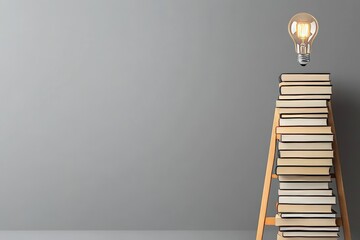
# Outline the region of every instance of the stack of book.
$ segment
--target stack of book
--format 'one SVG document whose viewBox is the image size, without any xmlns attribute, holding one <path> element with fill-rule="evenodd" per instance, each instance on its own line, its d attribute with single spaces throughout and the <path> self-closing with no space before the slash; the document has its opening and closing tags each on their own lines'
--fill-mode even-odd
<svg viewBox="0 0 360 240">
<path fill-rule="evenodd" d="M 331 181 L 331 171 L 334 153 L 332 147 L 333 137 L 332 130 L 328 123 L 328 102 L 331 98 L 332 90 L 329 74 L 281 74 L 279 87 L 280 93 L 276 106 L 280 114 L 279 125 L 277 129 L 279 140 L 277 145 L 278 153 L 276 172 L 279 178 L 278 203 L 278 213 L 275 218 L 275 224 L 279 227 L 278 240 L 333 240 L 338 238 L 339 228 L 336 223 L 336 213 L 331 207 L 336 204 L 336 199 L 329 185 Z"/>
</svg>

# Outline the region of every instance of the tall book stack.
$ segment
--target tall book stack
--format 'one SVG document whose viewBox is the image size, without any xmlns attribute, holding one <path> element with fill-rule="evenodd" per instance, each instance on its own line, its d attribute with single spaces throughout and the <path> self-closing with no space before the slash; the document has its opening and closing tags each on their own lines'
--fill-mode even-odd
<svg viewBox="0 0 360 240">
<path fill-rule="evenodd" d="M 279 88 L 280 94 L 276 104 L 280 114 L 279 126 L 276 128 L 279 135 L 279 140 L 277 145 L 278 153 L 276 172 L 279 178 L 279 182 L 277 214 L 275 218 L 275 225 L 279 227 L 277 240 L 334 240 L 339 237 L 339 228 L 336 223 L 336 213 L 332 208 L 336 203 L 336 199 L 330 186 L 334 153 L 332 143 L 334 138 L 331 127 L 328 123 L 328 102 L 331 98 L 332 88 L 329 74 L 281 74 Z"/>
</svg>

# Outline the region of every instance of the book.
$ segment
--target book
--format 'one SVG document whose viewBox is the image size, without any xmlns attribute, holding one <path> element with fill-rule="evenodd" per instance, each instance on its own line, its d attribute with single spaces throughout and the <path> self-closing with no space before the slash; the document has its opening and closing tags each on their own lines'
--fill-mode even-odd
<svg viewBox="0 0 360 240">
<path fill-rule="evenodd" d="M 277 166 L 276 171 L 277 174 L 280 175 L 329 175 L 331 167 L 311 167 L 303 166 L 299 167 L 297 166 L 293 167 L 285 166 L 286 167 Z"/>
<path fill-rule="evenodd" d="M 285 190 L 279 189 L 278 191 L 278 195 L 281 196 L 313 196 L 311 195 L 318 196 L 331 196 L 333 195 L 333 191 L 332 189 L 318 190 Z"/>
<path fill-rule="evenodd" d="M 339 237 L 338 232 L 332 231 L 317 232 L 303 231 L 289 231 L 285 232 L 282 232 L 282 236 L 285 237 L 334 237 L 334 239 L 338 237 Z"/>
<path fill-rule="evenodd" d="M 279 125 L 280 126 L 327 126 L 327 119 L 325 118 L 280 118 Z"/>
<path fill-rule="evenodd" d="M 329 175 L 319 176 L 301 175 L 280 175 L 279 174 L 278 179 L 280 182 L 331 182 L 331 176 Z"/>
<path fill-rule="evenodd" d="M 280 166 L 333 166 L 332 159 L 330 158 L 287 158 L 278 158 L 277 161 L 277 165 Z"/>
<path fill-rule="evenodd" d="M 304 189 L 329 189 L 329 183 L 327 182 L 279 182 L 279 188 L 282 189 L 288 189 L 286 190 L 295 189 L 293 190 L 299 189 L 297 190 Z"/>
<path fill-rule="evenodd" d="M 331 86 L 312 85 L 314 86 L 305 85 L 299 86 L 301 85 L 294 85 L 290 86 L 282 86 L 279 88 L 280 92 L 280 94 L 285 95 L 298 95 L 296 94 L 303 95 L 310 95 L 315 94 L 313 95 L 328 94 L 332 94 L 332 86 L 330 85 Z"/>
<path fill-rule="evenodd" d="M 303 151 L 285 150 L 280 150 L 279 152 L 280 158 L 332 158 L 334 157 L 334 153 L 333 150 L 312 151 Z"/>
<path fill-rule="evenodd" d="M 278 134 L 332 134 L 332 131 L 330 126 L 319 126 L 313 127 L 315 126 L 299 127 L 294 126 L 286 127 L 282 127 L 280 126 L 276 128 L 277 135 Z"/>
<path fill-rule="evenodd" d="M 278 212 L 281 213 L 286 213 L 284 212 L 291 213 L 301 212 L 306 213 L 315 213 L 313 212 L 322 213 L 331 213 L 332 211 L 332 205 L 311 205 L 293 204 L 278 204 L 277 207 Z"/>
<path fill-rule="evenodd" d="M 281 150 L 331 150 L 332 148 L 332 143 L 330 142 L 317 142 L 313 143 L 303 142 L 300 143 L 296 142 L 278 142 L 278 149 Z"/>
<path fill-rule="evenodd" d="M 280 113 L 282 118 L 284 116 L 281 114 L 328 114 L 328 108 L 326 107 L 320 107 L 316 108 L 277 108 L 279 113 L 279 115 Z"/>
<path fill-rule="evenodd" d="M 302 108 L 309 107 L 326 107 L 327 105 L 327 101 L 325 100 L 277 100 L 276 103 L 276 107 L 281 107 L 285 108 L 289 107 L 291 108 L 298 107 Z"/>
<path fill-rule="evenodd" d="M 334 196 L 279 196 L 279 203 L 290 204 L 336 204 L 336 197 Z"/>
<path fill-rule="evenodd" d="M 279 214 L 281 218 L 336 218 L 336 213 L 334 212 L 332 213 L 281 213 Z"/>
<path fill-rule="evenodd" d="M 308 82 L 315 81 L 330 81 L 330 74 L 328 73 L 321 73 L 311 74 L 293 73 L 284 73 L 280 75 L 280 81 L 282 82 L 301 81 L 310 81 Z"/>
<path fill-rule="evenodd" d="M 280 214 L 276 214 L 275 219 L 275 226 L 336 226 L 336 219 L 334 218 L 282 218 L 278 215 Z"/>
<path fill-rule="evenodd" d="M 282 115 L 281 113 L 281 118 L 305 118 L 303 119 L 308 118 L 326 118 L 326 119 L 328 118 L 328 114 L 324 113 L 308 113 L 300 114 L 292 113 L 288 114 L 284 113 Z"/>
<path fill-rule="evenodd" d="M 294 227 L 280 227 L 280 231 L 304 231 L 317 232 L 321 231 L 322 232 L 338 232 L 340 231 L 340 227 L 336 226 L 337 227 L 301 227 L 303 226 L 296 227 L 292 226 Z"/>
<path fill-rule="evenodd" d="M 292 100 L 290 99 L 304 100 L 308 99 L 311 100 L 322 99 L 329 100 L 331 99 L 331 95 L 327 95 L 326 94 L 322 95 L 279 95 L 279 99 L 282 100 Z"/>
<path fill-rule="evenodd" d="M 314 134 L 310 135 L 292 134 L 283 134 L 281 135 L 280 136 L 280 141 L 283 142 L 333 142 L 333 134 L 329 134 L 325 135 L 326 134 L 318 135 Z"/>
<path fill-rule="evenodd" d="M 277 236 L 277 240 L 335 240 L 338 238 L 334 237 L 284 237 L 278 234 Z"/>
<path fill-rule="evenodd" d="M 323 82 L 319 81 L 310 82 L 302 81 L 294 81 L 292 82 L 281 82 L 279 83 L 279 87 L 284 86 L 314 86 L 314 85 L 316 86 L 331 85 L 330 81 L 321 81 Z"/>
</svg>

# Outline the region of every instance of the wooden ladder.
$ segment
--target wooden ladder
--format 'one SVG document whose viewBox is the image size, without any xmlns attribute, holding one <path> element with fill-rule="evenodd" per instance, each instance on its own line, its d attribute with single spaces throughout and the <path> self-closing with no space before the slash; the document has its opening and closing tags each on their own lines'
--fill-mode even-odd
<svg viewBox="0 0 360 240">
<path fill-rule="evenodd" d="M 265 176 L 260 211 L 259 215 L 257 231 L 256 236 L 256 240 L 263 240 L 264 226 L 275 226 L 275 217 L 267 217 L 267 211 L 269 196 L 271 185 L 272 180 L 279 178 L 273 172 L 276 150 L 276 143 L 280 136 L 276 131 L 279 123 L 279 112 L 277 108 L 275 108 L 274 118 L 269 148 L 268 159 Z M 342 175 L 340 159 L 335 128 L 332 106 L 331 105 L 331 101 L 328 102 L 329 118 L 329 124 L 331 127 L 334 138 L 333 144 L 334 156 L 333 164 L 334 166 L 334 173 L 331 177 L 336 179 L 337 190 L 337 194 L 340 210 L 340 217 L 337 218 L 337 225 L 343 227 L 344 237 L 345 240 L 351 240 L 351 235 L 348 214 L 344 189 Z"/>
</svg>

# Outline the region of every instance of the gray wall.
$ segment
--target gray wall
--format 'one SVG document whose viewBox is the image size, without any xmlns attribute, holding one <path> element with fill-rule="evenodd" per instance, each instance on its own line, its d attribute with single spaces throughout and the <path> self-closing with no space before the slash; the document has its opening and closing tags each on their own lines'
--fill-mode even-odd
<svg viewBox="0 0 360 240">
<path fill-rule="evenodd" d="M 360 214 L 358 185 L 360 118 L 360 50 L 359 46 L 360 0 L 345 1 L 325 0 L 310 1 L 266 0 L 218 1 L 192 0 L 93 1 L 7 0 L 0 3 L 0 229 L 57 229 L 180 230 L 184 229 L 221 230 L 252 229 L 256 227 L 275 101 L 278 93 L 277 82 L 281 72 L 332 72 L 334 88 L 334 103 L 348 202 L 353 229 L 360 225 L 356 218 Z M 293 46 L 287 32 L 287 21 L 298 11 L 308 11 L 316 16 L 320 24 L 320 32 L 314 45 L 311 63 L 307 68 L 298 67 Z"/>
</svg>

